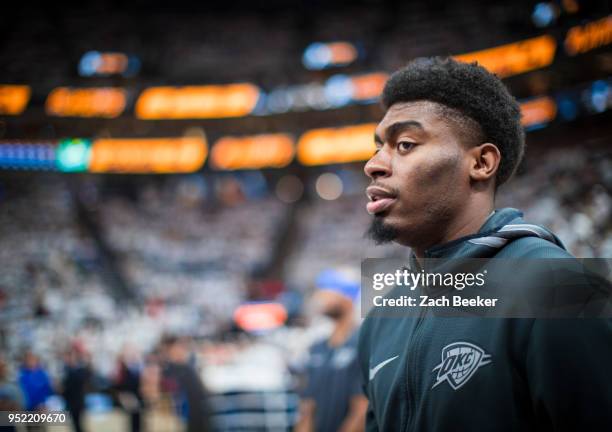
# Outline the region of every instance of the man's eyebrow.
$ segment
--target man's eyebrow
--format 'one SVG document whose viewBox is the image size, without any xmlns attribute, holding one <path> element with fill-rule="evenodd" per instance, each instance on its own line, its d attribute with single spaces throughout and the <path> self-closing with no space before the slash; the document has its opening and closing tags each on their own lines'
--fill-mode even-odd
<svg viewBox="0 0 612 432">
<path fill-rule="evenodd" d="M 422 132 L 426 131 L 420 122 L 412 120 L 408 120 L 406 121 L 402 121 L 396 122 L 388 126 L 385 133 L 386 138 L 389 139 L 396 136 L 401 132 L 407 129 L 417 129 Z M 374 141 L 379 144 L 383 144 L 383 139 L 379 135 L 375 133 L 374 137 Z"/>
<path fill-rule="evenodd" d="M 402 121 L 394 123 L 387 127 L 386 131 L 386 135 L 387 139 L 394 137 L 404 130 L 409 129 L 418 129 L 423 132 L 424 128 L 420 122 L 412 120 Z"/>
</svg>

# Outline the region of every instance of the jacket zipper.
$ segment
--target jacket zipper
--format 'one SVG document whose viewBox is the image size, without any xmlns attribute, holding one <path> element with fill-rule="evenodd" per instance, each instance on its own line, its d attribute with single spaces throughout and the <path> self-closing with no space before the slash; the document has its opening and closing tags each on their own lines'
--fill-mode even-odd
<svg viewBox="0 0 612 432">
<path fill-rule="evenodd" d="M 408 346 L 408 352 L 406 356 L 406 367 L 405 371 L 406 375 L 406 388 L 408 403 L 408 414 L 404 430 L 407 431 L 411 430 L 410 426 L 414 422 L 415 416 L 414 414 L 416 409 L 417 404 L 416 395 L 418 368 L 415 367 L 418 356 L 417 349 L 423 321 L 427 312 L 428 307 L 422 307 L 414 327 Z M 412 370 L 412 374 L 409 369 L 410 367 Z"/>
</svg>

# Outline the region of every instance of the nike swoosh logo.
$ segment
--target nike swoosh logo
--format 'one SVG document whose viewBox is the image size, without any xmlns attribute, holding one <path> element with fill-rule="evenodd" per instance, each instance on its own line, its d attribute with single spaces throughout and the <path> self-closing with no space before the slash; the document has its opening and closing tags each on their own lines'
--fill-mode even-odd
<svg viewBox="0 0 612 432">
<path fill-rule="evenodd" d="M 374 367 L 369 369 L 369 380 L 372 380 L 377 373 L 381 369 L 389 363 L 398 358 L 400 356 L 398 355 L 385 360 Z"/>
</svg>

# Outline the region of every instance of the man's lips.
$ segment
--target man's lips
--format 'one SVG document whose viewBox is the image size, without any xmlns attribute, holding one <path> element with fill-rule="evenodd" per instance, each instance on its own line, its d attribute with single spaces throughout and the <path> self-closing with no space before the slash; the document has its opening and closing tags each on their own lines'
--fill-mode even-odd
<svg viewBox="0 0 612 432">
<path fill-rule="evenodd" d="M 395 198 L 383 198 L 376 201 L 371 201 L 367 203 L 366 208 L 369 214 L 376 214 L 384 211 L 388 209 L 396 200 Z"/>
<path fill-rule="evenodd" d="M 371 186 L 366 189 L 366 193 L 370 201 L 366 206 L 366 210 L 371 214 L 376 214 L 384 211 L 388 209 L 397 199 L 395 195 L 387 190 L 377 186 Z"/>
</svg>

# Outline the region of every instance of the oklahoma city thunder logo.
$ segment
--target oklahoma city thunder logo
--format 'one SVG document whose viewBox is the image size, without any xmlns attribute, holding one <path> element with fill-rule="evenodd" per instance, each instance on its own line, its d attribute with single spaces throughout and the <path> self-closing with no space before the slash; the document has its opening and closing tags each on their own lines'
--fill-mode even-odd
<svg viewBox="0 0 612 432">
<path fill-rule="evenodd" d="M 432 386 L 432 389 L 446 380 L 455 391 L 462 386 L 472 377 L 479 368 L 490 363 L 491 356 L 485 353 L 485 351 L 476 345 L 466 342 L 456 342 L 448 345 L 443 348 L 441 354 L 441 363 L 436 366 L 431 372 L 437 371 L 436 383 Z"/>
</svg>

